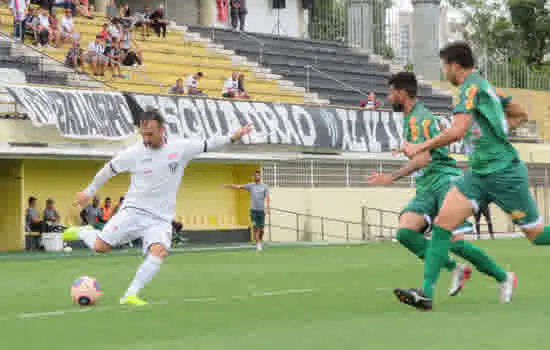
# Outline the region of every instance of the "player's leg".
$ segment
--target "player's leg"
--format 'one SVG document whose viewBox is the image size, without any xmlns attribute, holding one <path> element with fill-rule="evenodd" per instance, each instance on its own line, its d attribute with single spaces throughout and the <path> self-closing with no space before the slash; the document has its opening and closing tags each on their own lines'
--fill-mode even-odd
<svg viewBox="0 0 550 350">
<path fill-rule="evenodd" d="M 258 211 L 257 216 L 256 224 L 257 224 L 258 235 L 258 239 L 260 250 L 263 249 L 263 240 L 265 224 L 265 212 L 263 211 Z"/>
<path fill-rule="evenodd" d="M 545 226 L 542 219 L 539 214 L 538 208 L 529 188 L 527 168 L 523 162 L 519 162 L 516 166 L 507 169 L 494 179 L 494 186 L 491 190 L 495 203 L 502 209 L 511 216 L 514 223 L 519 226 L 529 240 L 536 245 L 550 245 L 550 226 Z"/>
<path fill-rule="evenodd" d="M 120 301 L 121 304 L 132 305 L 144 305 L 149 304 L 145 301 L 141 300 L 138 296 L 139 292 L 144 288 L 146 284 L 152 280 L 154 276 L 158 273 L 164 260 L 167 256 L 171 246 L 172 234 L 172 228 L 170 223 L 163 220 L 145 216 L 142 225 L 144 229 L 142 236 L 144 253 L 145 257 L 143 262 L 139 267 L 129 287 Z"/>
<path fill-rule="evenodd" d="M 258 251 L 262 250 L 261 239 L 260 241 L 259 221 L 259 216 L 257 211 L 255 210 L 250 210 L 250 217 L 252 224 L 253 228 L 254 240 L 256 244 L 256 247 Z"/>
</svg>

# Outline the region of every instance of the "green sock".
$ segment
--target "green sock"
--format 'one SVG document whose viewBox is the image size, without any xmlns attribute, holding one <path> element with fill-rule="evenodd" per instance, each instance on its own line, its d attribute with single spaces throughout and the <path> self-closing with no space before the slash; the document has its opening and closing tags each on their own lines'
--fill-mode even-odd
<svg viewBox="0 0 550 350">
<path fill-rule="evenodd" d="M 507 274 L 501 267 L 496 264 L 494 260 L 490 257 L 481 249 L 463 240 L 462 240 L 451 243 L 451 251 L 461 257 L 473 264 L 477 270 L 485 274 L 494 278 L 499 282 L 504 282 L 507 278 Z"/>
<path fill-rule="evenodd" d="M 550 226 L 545 226 L 543 232 L 540 233 L 533 242 L 536 245 L 550 245 Z"/>
<path fill-rule="evenodd" d="M 433 291 L 439 277 L 441 267 L 448 257 L 448 252 L 451 245 L 451 240 L 452 232 L 437 225 L 433 225 L 431 244 L 427 252 L 425 260 L 423 289 L 425 297 L 433 298 Z"/>
<path fill-rule="evenodd" d="M 405 247 L 419 258 L 424 259 L 426 250 L 430 242 L 424 237 L 424 234 L 414 230 L 406 228 L 401 228 L 397 231 L 396 236 L 397 240 Z M 447 255 L 447 259 L 443 262 L 443 267 L 450 271 L 454 270 L 456 266 L 456 262 Z"/>
</svg>

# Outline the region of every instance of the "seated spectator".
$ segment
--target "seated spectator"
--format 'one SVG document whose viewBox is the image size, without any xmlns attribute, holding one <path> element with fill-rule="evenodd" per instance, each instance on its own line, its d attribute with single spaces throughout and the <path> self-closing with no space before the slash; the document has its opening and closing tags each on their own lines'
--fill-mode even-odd
<svg viewBox="0 0 550 350">
<path fill-rule="evenodd" d="M 104 23 L 101 31 L 98 35 L 100 35 L 103 41 L 104 40 L 109 40 L 111 39 L 109 31 L 109 23 Z"/>
<path fill-rule="evenodd" d="M 30 36 L 33 38 L 35 45 L 37 41 L 37 38 L 35 34 L 36 34 L 38 29 L 37 25 L 38 23 L 38 19 L 37 10 L 33 8 L 29 8 L 27 14 L 24 19 L 23 22 L 23 26 L 24 34 L 22 38 L 23 43 L 24 41 L 24 37 L 26 36 Z"/>
<path fill-rule="evenodd" d="M 238 82 L 238 98 L 241 99 L 250 99 L 250 96 L 247 94 L 244 83 L 244 74 L 240 73 L 239 75 Z"/>
<path fill-rule="evenodd" d="M 83 51 L 80 45 L 79 35 L 74 35 L 72 41 L 72 46 L 67 53 L 65 60 L 65 66 L 72 68 L 83 68 Z"/>
<path fill-rule="evenodd" d="M 184 84 L 183 79 L 179 78 L 178 78 L 175 85 L 169 88 L 169 93 L 172 94 L 184 94 L 185 92 Z"/>
<path fill-rule="evenodd" d="M 94 225 L 96 224 L 98 220 L 98 216 L 100 215 L 100 209 L 99 207 L 100 201 L 98 196 L 94 196 L 92 203 L 87 206 L 80 212 L 80 216 L 82 220 L 82 225 Z"/>
<path fill-rule="evenodd" d="M 57 16 L 55 12 L 54 12 L 49 15 L 49 21 L 50 33 L 49 37 L 54 47 L 57 47 L 57 39 L 60 34 L 59 33 L 60 29 L 60 25 L 57 19 Z"/>
<path fill-rule="evenodd" d="M 56 47 L 60 47 L 61 43 L 65 41 L 72 42 L 73 38 L 74 31 L 74 27 L 72 15 L 71 11 L 69 9 L 65 9 L 65 14 L 62 18 L 61 23 L 59 27 L 58 34 L 56 37 Z"/>
<path fill-rule="evenodd" d="M 44 9 L 41 9 L 38 18 L 37 33 L 38 43 L 37 43 L 39 47 L 44 46 L 48 47 L 48 44 L 52 38 L 51 36 L 50 21 L 48 11 Z"/>
<path fill-rule="evenodd" d="M 75 2 L 71 0 L 55 0 L 55 1 L 52 5 L 52 9 L 57 7 L 64 8 L 70 11 L 73 17 L 77 15 Z M 53 11 L 50 12 L 53 13 Z"/>
<path fill-rule="evenodd" d="M 238 86 L 239 72 L 237 71 L 232 71 L 232 76 L 227 79 L 224 83 L 222 91 L 222 96 L 226 98 L 235 98 L 238 93 Z"/>
<path fill-rule="evenodd" d="M 187 95 L 198 96 L 207 96 L 207 94 L 203 93 L 201 89 L 198 88 L 198 81 L 205 75 L 201 72 L 197 72 L 197 73 L 188 77 L 185 82 L 184 88 Z"/>
<path fill-rule="evenodd" d="M 122 64 L 126 66 L 133 66 L 137 65 L 142 66 L 143 64 L 143 53 L 139 48 L 136 42 L 132 37 L 132 27 L 128 28 L 123 28 L 123 35 L 122 40 L 120 44 L 121 50 L 122 55 L 121 56 Z"/>
<path fill-rule="evenodd" d="M 111 218 L 114 214 L 114 211 L 112 205 L 111 198 L 107 197 L 104 202 L 104 206 L 100 208 L 100 209 L 97 221 L 95 227 L 101 230 L 104 226 Z"/>
<path fill-rule="evenodd" d="M 121 63 L 121 56 L 120 43 L 117 38 L 113 38 L 112 44 L 106 48 L 105 55 L 109 60 L 108 64 L 111 69 L 113 77 L 125 77 L 121 73 L 120 67 Z M 107 205 L 107 199 L 108 199 L 110 204 L 110 197 L 105 200 Z"/>
<path fill-rule="evenodd" d="M 143 38 L 151 36 L 150 35 L 150 31 L 152 22 L 151 21 L 151 17 L 152 13 L 151 8 L 150 6 L 146 5 L 143 12 L 142 13 L 138 12 L 135 13 L 136 20 L 135 24 L 134 24 L 136 28 L 141 28 L 141 33 Z"/>
<path fill-rule="evenodd" d="M 123 32 L 121 24 L 119 19 L 113 19 L 111 23 L 109 24 L 107 29 L 109 37 L 112 39 L 115 38 L 120 39 L 122 36 L 122 32 Z"/>
<path fill-rule="evenodd" d="M 79 12 L 82 16 L 87 18 L 89 19 L 93 19 L 93 13 L 94 9 L 93 5 L 89 5 L 89 0 L 74 0 L 77 5 L 77 8 Z"/>
<path fill-rule="evenodd" d="M 380 103 L 376 98 L 376 96 L 374 92 L 370 92 L 368 95 L 368 97 L 367 101 L 362 101 L 360 105 L 361 108 L 369 109 L 370 110 L 374 110 L 380 107 Z"/>
<path fill-rule="evenodd" d="M 161 31 L 162 33 L 162 38 L 166 40 L 166 36 L 167 26 L 169 22 L 164 18 L 164 8 L 161 6 L 151 14 L 151 25 L 154 29 L 157 35 L 157 37 L 161 38 Z"/>
<path fill-rule="evenodd" d="M 57 210 L 56 211 L 54 200 L 50 198 L 46 202 L 46 206 L 43 212 L 43 219 L 45 232 L 49 232 L 56 226 L 60 224 L 60 220 L 61 218 Z"/>
<path fill-rule="evenodd" d="M 94 76 L 104 76 L 104 69 L 108 62 L 104 56 L 105 48 L 101 35 L 96 35 L 95 41 L 91 42 L 88 47 L 88 51 L 86 55 L 86 62 L 91 66 Z"/>
<path fill-rule="evenodd" d="M 25 212 L 25 230 L 27 233 L 36 232 L 40 234 L 38 236 L 32 235 L 28 236 L 29 240 L 27 244 L 27 248 L 32 249 L 37 249 L 40 245 L 41 235 L 43 231 L 43 222 L 41 221 L 36 208 L 36 203 L 37 199 L 31 195 L 28 200 L 28 207 Z"/>
<path fill-rule="evenodd" d="M 133 24 L 135 20 L 133 16 L 131 15 L 131 11 L 128 3 L 125 3 L 121 6 L 119 14 L 120 16 L 120 21 L 125 27 L 129 27 Z"/>
</svg>

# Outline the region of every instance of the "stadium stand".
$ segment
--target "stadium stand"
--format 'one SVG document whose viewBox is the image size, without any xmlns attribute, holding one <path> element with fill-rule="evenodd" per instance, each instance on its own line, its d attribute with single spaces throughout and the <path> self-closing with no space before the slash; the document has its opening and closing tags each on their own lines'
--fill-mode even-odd
<svg viewBox="0 0 550 350">
<path fill-rule="evenodd" d="M 299 86 L 308 87 L 310 91 L 317 92 L 321 97 L 329 100 L 331 104 L 359 106 L 361 100 L 365 100 L 367 92 L 374 92 L 379 98 L 384 99 L 387 93 L 387 79 L 391 73 L 389 64 L 375 62 L 374 58 L 369 55 L 357 52 L 341 43 L 290 38 L 263 34 L 254 34 L 256 41 L 243 37 L 237 32 L 223 29 L 197 26 L 189 26 L 188 31 L 200 33 L 204 38 L 211 38 L 214 42 L 223 44 L 227 48 L 252 60 L 260 62 L 266 67 L 292 81 Z M 452 102 L 452 96 L 445 93 L 437 91 L 427 84 L 421 84 L 420 96 L 431 109 L 437 112 L 449 112 Z"/>
<path fill-rule="evenodd" d="M 232 51 L 225 50 L 219 45 L 213 44 L 197 35 L 168 29 L 167 40 L 160 40 L 153 36 L 145 38 L 136 33 L 134 38 L 144 57 L 144 65 L 137 67 L 128 67 L 122 66 L 122 74 L 126 77 L 113 79 L 109 73 L 104 77 L 96 78 L 107 83 L 114 88 L 125 91 L 145 93 L 166 93 L 179 77 L 184 78 L 199 71 L 205 74 L 204 78 L 200 81 L 199 86 L 207 94 L 211 97 L 221 97 L 224 80 L 231 75 L 232 70 L 236 70 L 246 75 L 246 84 L 249 95 L 255 100 L 295 103 L 316 102 L 316 94 L 306 94 L 304 88 L 296 87 L 290 82 L 281 81 L 279 76 L 270 73 L 269 69 L 259 68 L 257 64 L 235 56 Z M 86 50 L 89 44 L 100 31 L 105 19 L 99 13 L 93 20 L 77 17 L 73 19 L 76 29 L 81 35 L 81 48 Z M 40 50 L 55 59 L 60 63 L 64 62 L 70 44 L 66 43 L 60 48 L 50 48 Z M 13 29 L 5 23 L 11 23 L 11 17 L 7 8 L 1 8 L 0 16 L 4 31 L 9 33 Z M 46 79 L 49 84 L 64 85 L 63 78 L 54 80 Z M 61 8 L 58 12 L 58 19 L 62 14 Z M 85 72 L 89 72 L 89 67 L 85 67 Z"/>
</svg>

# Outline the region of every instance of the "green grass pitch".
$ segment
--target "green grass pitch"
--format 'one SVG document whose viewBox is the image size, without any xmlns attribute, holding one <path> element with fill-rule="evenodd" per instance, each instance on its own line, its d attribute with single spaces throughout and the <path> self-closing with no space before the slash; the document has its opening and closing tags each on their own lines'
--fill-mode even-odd
<svg viewBox="0 0 550 350">
<path fill-rule="evenodd" d="M 141 260 L 140 256 L 116 255 L 111 256 L 46 259 L 0 259 L 0 327 L 2 349 L 100 349 L 104 350 L 187 349 L 215 350 L 372 349 L 461 349 L 547 349 L 550 345 L 547 334 L 550 314 L 549 287 L 550 248 L 533 247 L 524 239 L 477 242 L 504 266 L 516 271 L 519 277 L 518 289 L 512 304 L 499 305 L 497 284 L 476 271 L 462 294 L 453 298 L 446 296 L 450 275 L 444 271 L 438 289 L 434 312 L 420 312 L 399 304 L 391 293 L 392 288 L 420 286 L 423 265 L 397 244 L 383 243 L 363 246 L 310 248 L 272 248 L 258 254 L 252 250 L 173 254 L 153 281 L 143 292 L 143 296 L 157 304 L 139 308 L 122 307 L 117 304 Z M 98 278 L 105 295 L 98 305 L 84 312 L 70 302 L 69 291 L 72 281 L 83 274 Z"/>
</svg>

